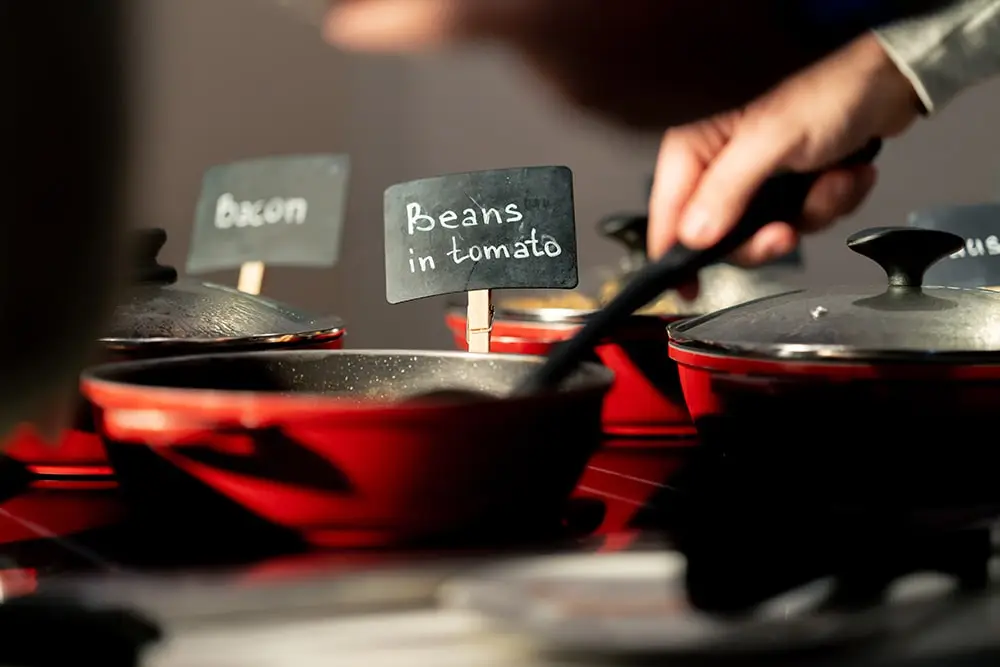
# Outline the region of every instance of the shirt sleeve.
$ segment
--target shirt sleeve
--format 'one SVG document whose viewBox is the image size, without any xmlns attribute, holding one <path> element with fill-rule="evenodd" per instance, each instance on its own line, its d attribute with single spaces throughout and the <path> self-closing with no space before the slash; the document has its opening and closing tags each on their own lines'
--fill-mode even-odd
<svg viewBox="0 0 1000 667">
<path fill-rule="evenodd" d="M 1000 0 L 961 0 L 937 11 L 903 20 L 883 27 L 874 32 L 891 59 L 912 84 L 928 113 L 938 111 L 964 90 L 1000 74 Z"/>
</svg>

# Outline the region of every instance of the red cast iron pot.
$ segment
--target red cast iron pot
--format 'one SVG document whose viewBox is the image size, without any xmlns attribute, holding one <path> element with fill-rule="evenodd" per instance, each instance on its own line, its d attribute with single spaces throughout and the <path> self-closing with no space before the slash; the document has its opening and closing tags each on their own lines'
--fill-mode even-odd
<svg viewBox="0 0 1000 667">
<path fill-rule="evenodd" d="M 605 535 L 615 535 L 628 531 L 646 529 L 657 524 L 656 517 L 660 508 L 672 500 L 671 479 L 685 463 L 697 442 L 693 438 L 684 440 L 672 439 L 665 441 L 649 438 L 612 438 L 604 441 L 600 449 L 592 456 L 573 496 L 598 502 L 603 506 L 603 520 L 595 532 Z"/>
<path fill-rule="evenodd" d="M 117 524 L 125 518 L 126 511 L 112 482 L 96 480 L 89 482 L 77 480 L 70 482 L 61 482 L 57 480 L 39 480 L 22 493 L 0 503 L 0 545 L 26 542 L 51 540 L 53 536 L 64 537 Z"/>
<path fill-rule="evenodd" d="M 675 364 L 668 357 L 666 326 L 677 318 L 671 316 L 637 315 L 612 339 L 607 340 L 595 349 L 596 358 L 614 372 L 616 380 L 603 406 L 603 430 L 610 435 L 628 437 L 641 436 L 687 438 L 696 432 L 685 407 Z M 540 309 L 531 312 L 500 307 L 494 321 L 491 340 L 491 350 L 500 353 L 547 355 L 555 345 L 571 337 L 586 317 L 587 312 L 564 309 Z M 456 346 L 467 350 L 465 309 L 454 307 L 446 314 L 446 322 L 453 335 Z"/>
<path fill-rule="evenodd" d="M 96 407 L 96 422 L 126 494 L 152 517 L 179 525 L 190 536 L 209 539 L 280 525 L 318 545 L 373 546 L 414 541 L 439 535 L 513 533 L 556 523 L 586 463 L 600 442 L 600 406 L 613 378 L 608 370 L 588 363 L 556 393 L 528 398 L 503 398 L 541 360 L 537 357 L 456 353 L 364 351 L 289 351 L 176 358 L 104 366 L 85 373 L 82 392 Z M 415 399 L 411 397 L 444 388 L 485 392 L 489 398 Z"/>
<path fill-rule="evenodd" d="M 3 454 L 0 458 L 0 545 L 30 542 L 48 542 L 54 537 L 70 535 L 111 525 L 123 519 L 124 512 L 115 483 L 105 477 L 43 478 L 28 470 L 27 466 Z M 9 549 L 7 555 L 14 555 L 13 550 Z"/>
<path fill-rule="evenodd" d="M 275 301 L 239 292 L 226 287 L 177 278 L 175 269 L 157 264 L 157 255 L 166 241 L 166 233 L 158 228 L 138 231 L 135 240 L 135 278 L 115 310 L 109 330 L 99 341 L 101 360 L 105 362 L 225 351 L 298 348 L 341 348 L 345 331 L 341 320 L 335 317 L 319 318 L 299 312 Z M 16 431 L 6 446 L 7 455 L 27 464 L 32 471 L 41 476 L 62 479 L 77 476 L 112 475 L 105 453 L 92 425 L 90 407 L 79 400 L 73 428 L 64 432 L 56 443 L 45 443 L 28 424 Z"/>
<path fill-rule="evenodd" d="M 964 240 L 946 232 L 912 228 L 880 228 L 855 234 L 847 246 L 883 266 L 889 285 L 799 291 L 768 297 L 671 326 L 670 354 L 678 363 L 685 399 L 700 433 L 697 461 L 677 483 L 685 505 L 676 535 L 684 549 L 696 555 L 691 595 L 707 606 L 743 607 L 835 567 L 855 568 L 863 562 L 890 569 L 911 558 L 897 548 L 912 534 L 931 536 L 994 517 L 1000 507 L 1000 449 L 986 436 L 991 418 L 1000 411 L 1000 295 L 986 290 L 923 286 L 922 277 L 929 265 L 961 248 Z M 756 544 L 753 558 L 724 558 L 748 543 Z M 981 564 L 972 567 L 972 578 L 983 577 Z M 716 599 L 724 589 L 729 599 Z"/>
<path fill-rule="evenodd" d="M 616 381 L 604 405 L 603 421 L 605 433 L 617 437 L 691 438 L 695 430 L 685 405 L 676 367 L 668 353 L 667 325 L 691 315 L 635 315 L 614 335 L 595 348 L 596 359 L 615 372 Z M 496 352 L 547 355 L 553 346 L 570 338 L 592 311 L 563 308 L 519 308 L 500 299 L 492 328 L 491 349 Z M 700 274 L 701 289 L 698 298 L 690 302 L 676 300 L 692 313 L 707 312 L 786 289 L 774 272 L 777 266 L 801 266 L 801 257 L 795 252 L 768 267 L 769 273 L 755 273 L 727 265 L 711 266 Z M 629 251 L 621 269 L 626 276 L 646 263 L 646 241 L 647 215 L 612 215 L 599 222 L 598 233 L 624 246 Z M 458 349 L 467 349 L 465 308 L 454 306 L 446 313 L 446 321 Z"/>
</svg>

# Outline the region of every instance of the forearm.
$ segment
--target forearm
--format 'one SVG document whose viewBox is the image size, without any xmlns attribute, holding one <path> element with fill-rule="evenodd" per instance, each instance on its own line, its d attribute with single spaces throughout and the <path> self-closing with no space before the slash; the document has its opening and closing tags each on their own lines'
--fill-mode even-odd
<svg viewBox="0 0 1000 667">
<path fill-rule="evenodd" d="M 962 91 L 986 80 L 1000 75 L 1000 0 L 961 0 L 935 12 L 897 22 L 876 31 L 877 36 L 888 54 L 913 85 L 928 113 L 938 111 Z"/>
</svg>

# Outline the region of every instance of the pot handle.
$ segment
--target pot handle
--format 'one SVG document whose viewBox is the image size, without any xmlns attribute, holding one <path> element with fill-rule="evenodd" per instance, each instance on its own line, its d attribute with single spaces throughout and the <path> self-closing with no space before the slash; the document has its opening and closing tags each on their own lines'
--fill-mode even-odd
<svg viewBox="0 0 1000 667">
<path fill-rule="evenodd" d="M 158 254 L 167 241 L 166 231 L 160 228 L 139 229 L 133 232 L 132 279 L 134 283 L 143 284 L 170 284 L 176 281 L 178 276 L 176 269 L 158 263 Z"/>
<path fill-rule="evenodd" d="M 946 231 L 908 227 L 877 227 L 863 230 L 851 235 L 846 243 L 851 250 L 876 262 L 885 271 L 890 287 L 922 287 L 925 272 L 934 264 L 945 257 L 961 250 L 964 246 L 964 238 Z"/>
</svg>

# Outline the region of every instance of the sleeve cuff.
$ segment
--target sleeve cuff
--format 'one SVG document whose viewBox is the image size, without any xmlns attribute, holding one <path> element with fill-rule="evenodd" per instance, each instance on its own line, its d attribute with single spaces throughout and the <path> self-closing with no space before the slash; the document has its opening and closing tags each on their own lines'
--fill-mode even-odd
<svg viewBox="0 0 1000 667">
<path fill-rule="evenodd" d="M 967 0 L 951 4 L 942 11 L 901 21 L 875 31 L 877 38 L 889 57 L 912 84 L 927 113 L 938 112 L 962 91 L 1000 73 L 1000 0 Z"/>
</svg>

